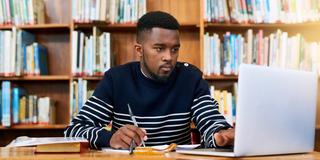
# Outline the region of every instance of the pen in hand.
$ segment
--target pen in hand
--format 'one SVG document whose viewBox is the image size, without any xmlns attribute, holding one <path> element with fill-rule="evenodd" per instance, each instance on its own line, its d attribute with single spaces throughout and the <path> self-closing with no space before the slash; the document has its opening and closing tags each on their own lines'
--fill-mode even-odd
<svg viewBox="0 0 320 160">
<path fill-rule="evenodd" d="M 129 114 L 131 118 L 131 120 L 132 120 L 134 125 L 137 127 L 138 127 L 138 125 L 136 121 L 134 116 L 133 115 L 131 108 L 129 104 L 127 104 L 128 106 Z M 145 146 L 145 144 L 143 139 L 142 138 L 142 144 L 144 148 Z"/>
</svg>

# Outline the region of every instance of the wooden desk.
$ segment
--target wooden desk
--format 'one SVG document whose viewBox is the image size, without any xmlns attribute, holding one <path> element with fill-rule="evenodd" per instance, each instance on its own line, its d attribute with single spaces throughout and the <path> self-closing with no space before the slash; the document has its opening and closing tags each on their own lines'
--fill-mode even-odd
<svg viewBox="0 0 320 160">
<path fill-rule="evenodd" d="M 85 153 L 77 154 L 72 153 L 72 154 L 34 154 L 34 148 L 15 148 L 17 149 L 0 148 L 0 159 L 4 159 L 35 160 L 70 160 L 68 159 L 77 160 L 98 160 L 102 159 L 107 160 L 210 160 L 214 159 L 217 160 L 222 160 L 231 159 L 233 158 L 215 157 L 197 156 L 185 155 L 179 154 L 174 152 L 163 155 L 128 155 L 119 153 L 115 154 L 110 154 L 99 151 L 90 151 Z M 312 152 L 314 153 L 306 154 L 285 155 L 277 156 L 266 156 L 256 157 L 236 158 L 233 159 L 251 159 L 258 160 L 285 160 L 289 159 L 300 160 L 313 160 L 320 159 L 320 152 Z"/>
</svg>

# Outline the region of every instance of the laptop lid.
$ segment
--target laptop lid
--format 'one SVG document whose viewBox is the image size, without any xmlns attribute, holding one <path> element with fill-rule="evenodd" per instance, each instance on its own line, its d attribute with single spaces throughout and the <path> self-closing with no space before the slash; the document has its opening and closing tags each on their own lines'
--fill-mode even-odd
<svg viewBox="0 0 320 160">
<path fill-rule="evenodd" d="M 283 69 L 252 65 L 242 64 L 239 69 L 237 106 L 235 136 L 235 141 L 234 152 L 235 156 L 267 155 L 276 154 L 283 154 L 309 152 L 313 151 L 314 146 L 316 110 L 317 86 L 317 74 L 314 72 L 309 72 Z"/>
<path fill-rule="evenodd" d="M 217 156 L 235 157 L 244 156 L 283 154 L 310 152 L 313 151 L 314 145 L 316 110 L 317 84 L 317 73 L 273 68 L 261 66 L 242 64 L 239 69 L 237 107 L 235 133 L 234 151 L 232 152 L 209 149 L 177 150 L 178 153 Z"/>
</svg>

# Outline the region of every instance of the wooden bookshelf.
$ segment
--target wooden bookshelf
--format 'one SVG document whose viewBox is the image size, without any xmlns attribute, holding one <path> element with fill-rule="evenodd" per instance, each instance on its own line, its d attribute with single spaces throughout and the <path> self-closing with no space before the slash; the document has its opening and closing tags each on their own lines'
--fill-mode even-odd
<svg viewBox="0 0 320 160">
<path fill-rule="evenodd" d="M 312 27 L 312 28 L 320 26 L 320 22 L 316 22 L 300 23 L 289 24 L 281 23 L 272 23 L 268 24 L 264 23 L 260 24 L 253 24 L 247 23 L 247 24 L 229 23 L 207 23 L 208 22 L 204 23 L 204 25 L 205 28 L 221 28 L 228 29 L 237 28 L 235 29 L 244 28 L 256 28 L 260 29 L 275 28 L 305 28 Z"/>
<path fill-rule="evenodd" d="M 74 29 L 92 29 L 93 26 L 97 26 L 99 28 L 106 30 L 125 30 L 123 29 L 135 30 L 136 28 L 136 24 L 134 23 L 123 24 L 119 24 L 101 23 L 102 22 L 97 23 L 93 22 L 94 23 L 75 23 L 74 25 Z M 181 23 L 180 26 L 182 30 L 187 29 L 199 29 L 199 24 L 197 23 Z"/>
<path fill-rule="evenodd" d="M 3 146 L 7 144 L 12 140 L 19 136 L 41 137 L 46 136 L 63 136 L 63 131 L 64 129 L 70 121 L 69 112 L 69 86 L 72 75 L 70 73 L 71 69 L 70 60 L 70 48 L 71 14 L 70 10 L 71 6 L 71 0 L 62 0 L 48 1 L 44 0 L 45 6 L 45 18 L 46 20 L 44 24 L 26 25 L 22 25 L 14 26 L 18 29 L 25 30 L 35 35 L 35 41 L 45 46 L 48 52 L 48 65 L 49 75 L 43 76 L 31 76 L 9 77 L 0 77 L 0 82 L 5 81 L 11 81 L 11 86 L 17 86 L 25 89 L 29 94 L 33 94 L 40 97 L 47 96 L 54 100 L 56 105 L 56 124 L 52 125 L 13 125 L 9 128 L 0 126 L 0 146 Z M 0 25 L 0 30 L 11 30 L 14 25 Z"/>
<path fill-rule="evenodd" d="M 12 29 L 12 25 L 0 25 L 0 29 L 3 30 L 8 30 Z"/>
<path fill-rule="evenodd" d="M 69 76 L 61 75 L 49 75 L 47 76 L 29 76 L 13 77 L 0 77 L 0 81 L 8 80 L 11 81 L 68 81 L 70 79 Z"/>
<path fill-rule="evenodd" d="M 73 77 L 74 80 L 80 78 L 84 79 L 85 80 L 95 81 L 99 81 L 102 80 L 103 76 L 83 76 L 79 77 Z"/>
<path fill-rule="evenodd" d="M 14 125 L 10 127 L 5 127 L 1 126 L 0 129 L 1 131 L 1 129 L 8 130 L 20 130 L 24 129 L 24 130 L 28 129 L 26 130 L 33 129 L 31 130 L 47 129 L 57 129 L 59 130 L 64 129 L 68 126 L 63 124 L 49 125 L 44 125 L 34 124 L 26 125 L 22 125 L 18 124 L 20 125 Z"/>
<path fill-rule="evenodd" d="M 51 29 L 66 28 L 66 29 L 70 28 L 70 25 L 68 24 L 37 24 L 33 25 L 20 25 L 16 26 L 17 28 L 26 29 L 43 29 L 41 28 L 47 29 Z"/>
<path fill-rule="evenodd" d="M 203 76 L 204 79 L 208 81 L 236 81 L 238 80 L 238 76 L 234 75 L 212 75 L 208 76 Z"/>
</svg>

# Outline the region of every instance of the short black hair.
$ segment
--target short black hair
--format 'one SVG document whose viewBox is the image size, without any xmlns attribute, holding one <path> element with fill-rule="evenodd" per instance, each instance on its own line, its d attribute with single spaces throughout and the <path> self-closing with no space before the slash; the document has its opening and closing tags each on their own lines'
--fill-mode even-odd
<svg viewBox="0 0 320 160">
<path fill-rule="evenodd" d="M 140 42 L 142 38 L 142 32 L 148 31 L 147 32 L 152 30 L 152 28 L 156 27 L 173 30 L 179 30 L 180 26 L 178 22 L 175 17 L 174 17 L 168 13 L 160 11 L 153 11 L 145 14 L 138 20 L 137 27 L 137 42 Z"/>
</svg>

